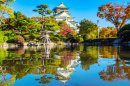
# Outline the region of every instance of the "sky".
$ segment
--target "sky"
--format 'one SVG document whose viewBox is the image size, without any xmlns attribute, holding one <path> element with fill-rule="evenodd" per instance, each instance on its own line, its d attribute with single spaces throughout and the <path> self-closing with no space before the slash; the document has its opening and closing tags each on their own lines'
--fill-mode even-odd
<svg viewBox="0 0 130 86">
<path fill-rule="evenodd" d="M 49 7 L 48 9 L 52 10 L 55 7 L 62 2 L 63 2 L 64 5 L 70 8 L 69 10 L 69 14 L 72 14 L 72 17 L 75 17 L 75 21 L 78 22 L 79 22 L 84 19 L 86 19 L 93 22 L 93 23 L 97 23 L 97 20 L 99 20 L 99 26 L 104 27 L 110 26 L 114 26 L 111 22 L 104 20 L 106 19 L 102 19 L 98 17 L 97 18 L 98 7 L 102 5 L 102 4 L 111 3 L 111 2 L 113 3 L 117 3 L 121 5 L 123 3 L 127 4 L 128 3 L 130 2 L 129 0 L 16 0 L 13 4 L 12 2 L 12 7 L 14 11 L 19 11 L 23 14 L 24 14 L 29 17 L 36 16 L 41 16 L 38 13 L 31 11 L 36 8 L 37 5 L 43 4 L 47 4 Z"/>
</svg>

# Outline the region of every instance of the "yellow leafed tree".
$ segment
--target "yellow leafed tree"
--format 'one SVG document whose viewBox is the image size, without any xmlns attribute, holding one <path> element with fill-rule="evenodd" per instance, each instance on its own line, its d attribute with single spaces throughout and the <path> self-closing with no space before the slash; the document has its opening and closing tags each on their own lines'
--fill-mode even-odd
<svg viewBox="0 0 130 86">
<path fill-rule="evenodd" d="M 110 34 L 111 32 L 111 30 L 107 28 L 102 28 L 101 32 L 100 33 L 102 38 Z"/>
<path fill-rule="evenodd" d="M 0 0 L 0 28 L 5 14 L 8 14 L 10 18 L 11 17 L 14 17 L 13 13 L 13 9 L 11 7 L 11 2 L 14 2 L 16 0 Z"/>
</svg>

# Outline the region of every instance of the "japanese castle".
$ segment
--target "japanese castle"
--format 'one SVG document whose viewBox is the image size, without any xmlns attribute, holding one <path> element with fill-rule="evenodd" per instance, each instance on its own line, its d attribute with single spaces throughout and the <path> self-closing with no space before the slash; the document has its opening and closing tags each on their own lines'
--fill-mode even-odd
<svg viewBox="0 0 130 86">
<path fill-rule="evenodd" d="M 54 13 L 54 16 L 57 21 L 65 21 L 69 26 L 70 24 L 70 28 L 74 30 L 76 30 L 76 32 L 79 32 L 78 27 L 77 29 L 78 22 L 75 22 L 74 20 L 75 18 L 71 16 L 72 15 L 67 12 L 69 12 L 69 8 L 64 5 L 63 2 L 62 3 L 58 5 L 58 6 L 53 9 Z"/>
</svg>

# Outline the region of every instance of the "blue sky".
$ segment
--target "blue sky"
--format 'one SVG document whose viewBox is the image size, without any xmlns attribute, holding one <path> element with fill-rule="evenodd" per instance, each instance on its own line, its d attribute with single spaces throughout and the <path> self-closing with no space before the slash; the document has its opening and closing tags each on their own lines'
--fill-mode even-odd
<svg viewBox="0 0 130 86">
<path fill-rule="evenodd" d="M 69 11 L 70 14 L 72 14 L 72 16 L 76 18 L 75 21 L 78 22 L 79 22 L 84 19 L 87 19 L 95 23 L 96 23 L 98 19 L 99 21 L 99 26 L 104 27 L 110 26 L 114 26 L 113 24 L 108 21 L 104 20 L 106 19 L 101 19 L 97 17 L 98 7 L 102 5 L 102 4 L 111 3 L 109 2 L 121 4 L 124 3 L 126 4 L 130 1 L 128 0 L 16 0 L 12 5 L 13 10 L 15 11 L 19 11 L 23 13 L 24 14 L 29 17 L 36 16 L 40 16 L 39 14 L 32 11 L 32 10 L 36 8 L 37 5 L 42 4 L 46 4 L 50 7 L 48 9 L 52 10 L 55 7 L 62 2 L 65 3 L 63 4 L 70 8 Z"/>
</svg>

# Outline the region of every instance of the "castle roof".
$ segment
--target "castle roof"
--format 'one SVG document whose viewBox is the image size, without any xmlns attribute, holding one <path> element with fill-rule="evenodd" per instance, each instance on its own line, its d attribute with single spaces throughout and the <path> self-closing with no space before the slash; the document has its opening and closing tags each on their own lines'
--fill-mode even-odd
<svg viewBox="0 0 130 86">
<path fill-rule="evenodd" d="M 63 3 L 62 1 L 62 3 L 55 7 L 53 10 L 58 9 L 69 9 L 69 7 L 66 7 Z"/>
<path fill-rule="evenodd" d="M 57 8 L 67 8 L 70 9 L 64 5 L 63 2 L 56 7 Z"/>
<path fill-rule="evenodd" d="M 54 17 L 57 18 L 66 18 L 66 17 L 70 19 L 76 19 L 70 15 L 72 14 L 65 13 L 67 12 L 62 12 L 58 14 Z M 67 15 L 65 16 L 60 16 L 63 14 Z"/>
<path fill-rule="evenodd" d="M 77 24 L 79 22 L 72 21 L 68 21 L 73 24 Z"/>
</svg>

